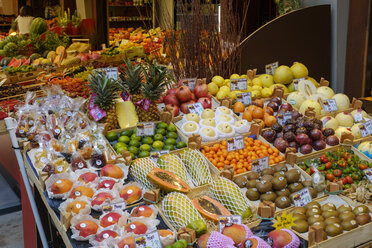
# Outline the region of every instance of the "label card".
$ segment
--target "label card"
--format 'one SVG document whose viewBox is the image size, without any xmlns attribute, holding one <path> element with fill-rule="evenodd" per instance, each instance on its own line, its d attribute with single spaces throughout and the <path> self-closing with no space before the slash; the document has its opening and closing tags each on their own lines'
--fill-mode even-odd
<svg viewBox="0 0 372 248">
<path fill-rule="evenodd" d="M 363 171 L 367 177 L 370 182 L 372 183 L 372 168 L 368 168 L 370 169 L 366 169 Z"/>
<path fill-rule="evenodd" d="M 156 164 L 158 159 L 158 158 L 163 155 L 165 154 L 169 154 L 169 150 L 161 150 L 163 151 L 150 152 L 150 157 Z"/>
<path fill-rule="evenodd" d="M 236 150 L 244 149 L 244 137 L 242 136 L 235 136 L 237 137 L 229 138 L 227 140 L 227 148 L 228 152 L 230 152 Z"/>
<path fill-rule="evenodd" d="M 269 156 L 265 156 L 267 157 L 260 158 L 252 161 L 252 171 L 255 171 L 259 173 L 264 169 L 269 167 Z"/>
<path fill-rule="evenodd" d="M 231 91 L 244 90 L 248 89 L 247 88 L 247 79 L 245 78 L 241 78 L 237 79 L 231 79 L 230 82 L 230 87 Z"/>
<path fill-rule="evenodd" d="M 219 232 L 222 232 L 225 226 L 229 226 L 233 224 L 241 224 L 242 222 L 242 217 L 239 215 L 227 215 L 229 216 L 220 215 L 219 218 L 219 222 L 218 220 L 219 226 Z"/>
<path fill-rule="evenodd" d="M 323 107 L 326 112 L 331 112 L 336 111 L 338 110 L 335 99 L 327 99 L 329 100 L 324 100 L 322 101 Z"/>
<path fill-rule="evenodd" d="M 109 212 L 110 212 L 114 210 L 118 210 L 120 209 L 124 211 L 126 208 L 126 202 L 118 202 L 120 203 L 115 203 L 103 205 L 102 209 L 104 213 Z"/>
<path fill-rule="evenodd" d="M 369 120 L 364 123 L 359 124 L 360 131 L 363 137 L 364 137 L 368 136 L 372 134 L 372 124 L 371 120 Z"/>
<path fill-rule="evenodd" d="M 162 248 L 159 235 L 157 230 L 146 234 L 135 237 L 135 244 L 136 248 L 145 248 L 149 247 L 154 248 Z"/>
<path fill-rule="evenodd" d="M 124 102 L 125 101 L 130 101 L 130 96 L 128 92 L 123 91 L 120 95 Z"/>
<path fill-rule="evenodd" d="M 238 93 L 237 96 L 237 101 L 241 102 L 246 106 L 251 104 L 252 100 L 251 96 L 251 92 L 248 92 L 244 93 Z"/>
<path fill-rule="evenodd" d="M 277 60 L 276 62 L 269 64 L 268 63 L 265 67 L 265 70 L 266 74 L 273 75 L 275 71 L 279 66 L 279 62 Z"/>
<path fill-rule="evenodd" d="M 187 79 L 182 79 L 182 84 L 186 86 L 192 91 L 193 91 L 196 85 L 197 79 L 198 78 L 185 78 Z"/>
<path fill-rule="evenodd" d="M 312 201 L 312 198 L 310 193 L 309 188 L 305 188 L 291 195 L 292 198 L 295 206 L 298 207 L 303 207 L 308 203 Z"/>
<path fill-rule="evenodd" d="M 362 111 L 361 109 L 358 109 L 356 114 L 354 116 L 354 121 L 357 122 L 361 122 L 363 120 Z"/>
<path fill-rule="evenodd" d="M 136 128 L 136 136 L 153 136 L 155 132 L 155 124 L 152 122 L 144 122 L 140 123 L 137 123 Z"/>
<path fill-rule="evenodd" d="M 292 113 L 290 112 L 285 112 L 283 113 L 279 113 L 276 118 L 277 118 L 278 123 L 281 125 L 285 125 L 286 121 L 292 119 Z"/>
<path fill-rule="evenodd" d="M 108 67 L 106 68 L 102 68 L 94 70 L 95 71 L 103 71 L 108 78 L 111 79 L 118 80 L 118 68 L 116 67 Z"/>
<path fill-rule="evenodd" d="M 194 113 L 200 115 L 202 114 L 200 113 L 202 113 L 204 109 L 201 103 L 199 102 L 196 103 L 187 105 L 188 109 L 189 109 L 190 113 Z"/>
</svg>

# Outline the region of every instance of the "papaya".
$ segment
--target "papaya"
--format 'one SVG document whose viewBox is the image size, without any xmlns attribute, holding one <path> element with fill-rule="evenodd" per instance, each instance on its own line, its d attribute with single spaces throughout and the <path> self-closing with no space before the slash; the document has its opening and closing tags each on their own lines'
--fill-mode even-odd
<svg viewBox="0 0 372 248">
<path fill-rule="evenodd" d="M 190 189 L 189 185 L 178 176 L 175 174 L 169 171 L 163 169 L 157 168 L 155 168 L 151 170 L 147 176 L 151 182 L 157 185 L 163 190 L 167 192 L 178 191 L 176 192 L 187 193 L 191 190 Z"/>
<path fill-rule="evenodd" d="M 202 216 L 213 221 L 217 223 L 220 215 L 231 215 L 231 214 L 228 209 L 225 208 L 222 204 L 215 200 L 205 195 L 200 197 L 192 199 L 192 203 Z"/>
</svg>

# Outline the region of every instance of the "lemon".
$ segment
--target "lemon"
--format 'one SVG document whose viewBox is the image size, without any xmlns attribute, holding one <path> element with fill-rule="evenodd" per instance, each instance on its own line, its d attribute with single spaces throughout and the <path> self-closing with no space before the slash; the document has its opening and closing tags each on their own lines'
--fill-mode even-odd
<svg viewBox="0 0 372 248">
<path fill-rule="evenodd" d="M 146 144 L 144 144 L 140 146 L 140 151 L 150 151 L 151 149 L 150 145 Z"/>
<path fill-rule="evenodd" d="M 252 82 L 253 86 L 258 86 L 262 87 L 263 85 L 263 84 L 260 78 L 258 77 L 257 77 L 253 79 Z"/>
<path fill-rule="evenodd" d="M 288 87 L 288 91 L 291 92 L 295 91 L 295 86 L 293 81 Z"/>
<path fill-rule="evenodd" d="M 261 91 L 262 89 L 262 87 L 257 85 L 253 85 L 252 87 L 252 91 Z"/>
<path fill-rule="evenodd" d="M 262 97 L 262 96 L 261 92 L 257 90 L 253 90 L 251 93 L 252 99 L 258 99 Z"/>
<path fill-rule="evenodd" d="M 252 80 L 248 79 L 247 80 L 247 86 L 253 86 Z"/>
<path fill-rule="evenodd" d="M 229 87 L 227 86 L 222 86 L 219 91 L 222 91 L 228 93 L 231 91 Z"/>
<path fill-rule="evenodd" d="M 298 62 L 294 62 L 290 69 L 291 69 L 293 74 L 294 78 L 298 79 L 299 78 L 304 78 L 308 77 L 308 70 L 304 64 Z"/>
<path fill-rule="evenodd" d="M 319 87 L 319 85 L 317 81 L 313 78 L 312 77 L 308 77 L 307 80 L 311 81 L 314 85 L 315 87 Z"/>
<path fill-rule="evenodd" d="M 219 87 L 223 86 L 224 82 L 224 78 L 220 76 L 215 76 L 212 78 L 212 82 L 213 82 Z"/>
<path fill-rule="evenodd" d="M 214 82 L 212 82 L 208 84 L 208 89 L 209 93 L 213 95 L 217 94 L 217 93 L 219 89 L 218 85 Z"/>
<path fill-rule="evenodd" d="M 291 69 L 287 66 L 281 65 L 283 66 L 279 66 L 275 71 L 273 77 L 275 83 L 284 84 L 288 84 L 292 82 L 293 78 L 293 73 Z"/>
<path fill-rule="evenodd" d="M 266 87 L 262 89 L 261 93 L 263 98 L 266 98 L 271 97 L 272 93 L 272 90 L 270 88 L 266 88 Z"/>
<path fill-rule="evenodd" d="M 227 97 L 228 95 L 228 93 L 224 91 L 222 91 L 220 90 L 217 94 L 216 96 L 218 100 L 222 100 L 222 99 Z"/>
<path fill-rule="evenodd" d="M 238 79 L 241 77 L 237 74 L 232 74 L 230 77 L 230 79 Z"/>
<path fill-rule="evenodd" d="M 230 79 L 226 79 L 225 81 L 225 85 L 230 88 Z"/>
<path fill-rule="evenodd" d="M 274 84 L 273 76 L 268 74 L 263 74 L 258 77 L 260 78 L 262 82 L 264 87 L 269 87 Z"/>
<path fill-rule="evenodd" d="M 251 86 L 247 86 L 247 90 L 246 88 L 245 92 L 251 92 L 252 91 L 252 87 Z"/>
<path fill-rule="evenodd" d="M 232 98 L 233 99 L 237 99 L 237 95 L 236 91 L 232 91 L 228 93 L 228 97 Z"/>
<path fill-rule="evenodd" d="M 246 74 L 244 74 L 239 77 L 241 78 L 248 78 Z"/>
</svg>

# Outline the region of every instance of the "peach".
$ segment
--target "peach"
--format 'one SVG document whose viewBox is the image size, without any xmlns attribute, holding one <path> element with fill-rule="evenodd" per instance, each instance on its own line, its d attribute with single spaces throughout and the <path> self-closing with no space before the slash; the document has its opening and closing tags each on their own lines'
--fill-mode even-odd
<svg viewBox="0 0 372 248">
<path fill-rule="evenodd" d="M 122 198 L 127 202 L 125 203 L 130 204 L 135 202 L 141 199 L 142 193 L 141 189 L 137 186 L 131 185 L 132 186 L 128 186 L 122 189 L 119 194 L 121 198 Z"/>
<path fill-rule="evenodd" d="M 82 201 L 74 201 L 70 202 L 68 206 L 66 208 L 66 212 L 72 212 L 76 214 L 78 214 L 81 209 L 86 208 L 84 207 L 88 204 L 86 202 Z"/>
<path fill-rule="evenodd" d="M 92 206 L 99 205 L 100 205 L 108 199 L 113 200 L 113 196 L 110 193 L 106 192 L 102 192 L 96 195 L 96 196 L 91 203 Z"/>
<path fill-rule="evenodd" d="M 118 248 L 135 248 L 135 241 L 133 237 L 126 237 L 117 244 Z"/>
<path fill-rule="evenodd" d="M 158 230 L 159 235 L 162 237 L 166 237 L 170 235 L 173 236 L 173 232 L 169 231 L 171 230 L 165 229 L 160 229 L 162 230 Z"/>
<path fill-rule="evenodd" d="M 105 230 L 103 231 L 96 236 L 95 240 L 99 242 L 101 242 L 110 237 L 116 238 L 118 235 L 115 231 L 109 230 Z"/>
<path fill-rule="evenodd" d="M 142 217 L 140 216 L 146 217 L 150 217 L 152 215 L 153 211 L 154 210 L 150 207 L 145 205 L 140 205 L 142 206 L 139 206 L 133 209 L 131 216 L 134 217 Z"/>
<path fill-rule="evenodd" d="M 200 248 L 207 248 L 207 243 L 209 238 L 211 234 L 210 233 L 206 233 L 199 237 L 197 243 Z"/>
<path fill-rule="evenodd" d="M 70 195 L 70 198 L 76 199 L 78 197 L 82 196 L 86 196 L 90 198 L 93 197 L 94 193 L 93 189 L 90 188 L 85 186 L 76 186 L 72 191 Z"/>
<path fill-rule="evenodd" d="M 116 182 L 114 180 L 110 179 L 106 180 L 105 180 L 101 182 L 98 184 L 97 189 L 105 188 L 110 189 L 112 189 L 114 185 Z"/>
<path fill-rule="evenodd" d="M 111 164 L 107 164 L 101 169 L 100 176 L 104 176 L 111 177 L 117 179 L 123 178 L 124 177 L 124 173 L 122 169 L 118 166 Z"/>
<path fill-rule="evenodd" d="M 129 223 L 124 227 L 124 231 L 131 232 L 137 235 L 141 235 L 146 233 L 148 228 L 147 227 L 146 225 L 141 222 L 137 221 Z"/>
<path fill-rule="evenodd" d="M 116 224 L 119 220 L 121 216 L 119 213 L 111 212 L 109 213 L 108 213 L 101 218 L 100 225 L 103 227 L 107 227 Z"/>
<path fill-rule="evenodd" d="M 79 222 L 79 223 L 75 225 L 75 229 L 79 231 L 79 236 L 83 237 L 87 237 L 87 236 L 96 234 L 99 227 L 96 223 L 90 220 L 84 220 L 86 221 Z"/>
<path fill-rule="evenodd" d="M 72 181 L 71 181 L 67 179 L 60 179 L 53 183 L 53 184 L 51 188 L 51 192 L 53 192 L 55 194 L 62 194 L 67 192 L 71 189 L 73 185 Z"/>
<path fill-rule="evenodd" d="M 229 237 L 234 241 L 235 245 L 237 245 L 244 241 L 246 238 L 246 231 L 243 225 L 233 224 L 230 226 L 225 226 L 222 232 L 222 234 Z"/>
<path fill-rule="evenodd" d="M 279 230 L 274 230 L 269 233 L 268 236 L 269 237 L 272 239 L 273 243 L 272 247 L 275 248 L 280 248 L 286 246 L 292 242 L 292 238 L 290 234 L 285 231 Z"/>
<path fill-rule="evenodd" d="M 97 174 L 92 172 L 87 172 L 82 174 L 81 174 L 78 179 L 80 181 L 86 183 L 92 182 L 97 178 Z"/>
</svg>

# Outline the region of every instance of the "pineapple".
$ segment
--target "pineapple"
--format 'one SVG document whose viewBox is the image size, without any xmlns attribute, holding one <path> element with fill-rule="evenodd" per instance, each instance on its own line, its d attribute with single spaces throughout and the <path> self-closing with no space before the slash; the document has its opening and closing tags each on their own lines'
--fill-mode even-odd
<svg viewBox="0 0 372 248">
<path fill-rule="evenodd" d="M 90 85 L 92 92 L 96 94 L 94 98 L 94 104 L 106 112 L 106 116 L 99 121 L 101 123 L 106 123 L 108 130 L 117 129 L 118 124 L 116 113 L 114 106 L 115 106 L 115 100 L 117 97 L 117 93 L 120 89 L 120 83 L 116 80 L 107 78 L 103 72 L 97 72 L 92 74 L 89 78 Z"/>
<path fill-rule="evenodd" d="M 123 83 L 122 86 L 124 90 L 130 94 L 131 101 L 134 103 L 138 102 L 141 98 L 142 82 L 144 78 L 143 73 L 143 69 L 139 64 L 135 65 L 133 65 L 131 61 L 128 59 L 129 60 L 125 60 L 126 68 L 125 66 L 120 77 L 121 78 Z"/>
</svg>

